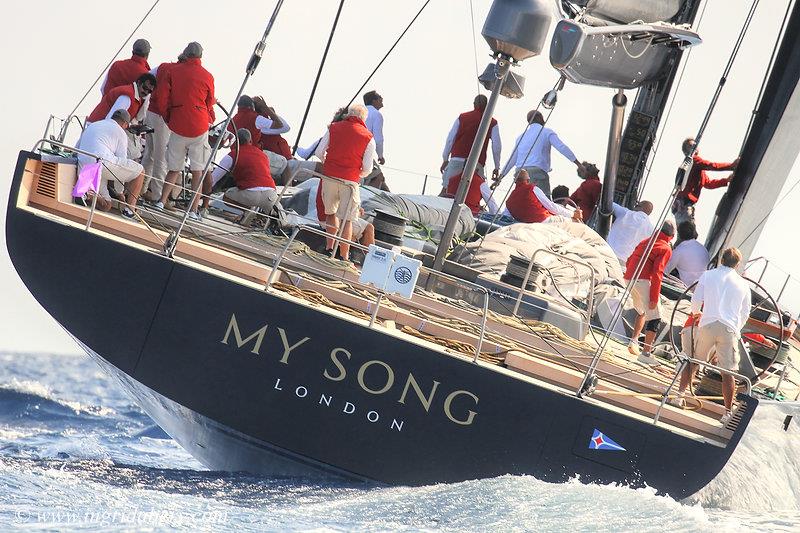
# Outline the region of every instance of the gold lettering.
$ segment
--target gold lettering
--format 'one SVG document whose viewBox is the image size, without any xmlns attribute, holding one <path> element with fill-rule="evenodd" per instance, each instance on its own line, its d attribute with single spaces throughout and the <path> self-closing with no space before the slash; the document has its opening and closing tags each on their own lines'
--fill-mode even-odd
<svg viewBox="0 0 800 533">
<path fill-rule="evenodd" d="M 456 397 L 460 395 L 465 395 L 470 397 L 474 400 L 476 407 L 479 400 L 477 396 L 466 390 L 456 390 L 447 396 L 444 402 L 444 411 L 447 417 L 453 422 L 460 425 L 468 425 L 472 424 L 477 412 L 468 409 L 468 417 L 464 420 L 458 420 L 452 415 L 451 408 L 451 404 Z"/>
<path fill-rule="evenodd" d="M 279 333 L 284 347 L 284 352 L 280 362 L 284 364 L 288 364 L 288 360 L 290 352 L 309 340 L 309 337 L 304 337 L 303 339 L 291 346 L 289 346 L 286 334 L 282 328 L 278 328 Z"/>
<path fill-rule="evenodd" d="M 266 325 L 251 335 L 244 339 L 243 339 L 234 313 L 233 313 L 224 337 L 221 342 L 227 345 L 231 331 L 233 331 L 237 347 L 240 348 L 255 338 L 256 340 L 255 344 L 251 351 L 254 354 L 259 355 L 260 348 L 269 325 Z"/>
<path fill-rule="evenodd" d="M 364 363 L 360 368 L 357 376 L 358 382 L 362 389 L 367 392 L 376 395 L 383 394 L 391 388 L 394 382 L 394 372 L 390 366 L 382 361 L 378 360 L 372 360 Z M 364 376 L 367 368 L 375 364 L 383 366 L 387 372 L 387 382 L 381 389 L 375 390 L 368 388 L 364 382 Z"/>
<path fill-rule="evenodd" d="M 411 373 L 409 374 L 400 398 L 398 403 L 405 404 L 406 395 L 409 389 L 409 385 L 413 388 L 426 412 L 429 412 L 433 399 L 440 382 L 434 380 L 432 388 L 427 398 L 424 395 L 419 385 Z"/>
<path fill-rule="evenodd" d="M 342 348 L 336 348 L 330 352 L 330 358 L 339 371 L 339 375 L 335 377 L 329 374 L 327 369 L 324 370 L 323 375 L 328 379 L 335 381 L 341 381 L 345 379 L 346 375 L 346 371 L 344 367 L 337 357 L 337 353 L 342 353 L 349 359 L 351 358 L 351 354 L 346 350 Z"/>
</svg>

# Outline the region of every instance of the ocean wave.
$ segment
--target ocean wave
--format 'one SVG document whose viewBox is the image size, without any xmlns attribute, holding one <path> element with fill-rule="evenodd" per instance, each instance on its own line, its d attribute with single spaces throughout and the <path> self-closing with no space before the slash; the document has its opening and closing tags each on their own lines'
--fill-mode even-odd
<svg viewBox="0 0 800 533">
<path fill-rule="evenodd" d="M 116 412 L 109 407 L 82 404 L 79 402 L 56 398 L 49 387 L 37 381 L 20 381 L 15 379 L 9 383 L 0 385 L 0 422 L 6 422 L 23 418 L 27 420 L 44 421 L 50 421 L 56 419 L 72 419 L 101 418 L 113 416 Z"/>
</svg>

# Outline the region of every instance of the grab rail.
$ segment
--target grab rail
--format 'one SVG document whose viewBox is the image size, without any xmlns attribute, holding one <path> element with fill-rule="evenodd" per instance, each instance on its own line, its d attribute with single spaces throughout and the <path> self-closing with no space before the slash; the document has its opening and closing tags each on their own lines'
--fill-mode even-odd
<svg viewBox="0 0 800 533">
<path fill-rule="evenodd" d="M 683 370 L 690 364 L 696 364 L 700 366 L 713 369 L 721 373 L 730 375 L 745 383 L 746 387 L 746 396 L 752 396 L 752 384 L 749 378 L 737 372 L 731 371 L 712 364 L 706 361 L 680 355 L 678 357 L 682 363 L 677 365 L 675 375 L 663 394 L 661 400 L 659 407 L 656 412 L 653 421 L 654 425 L 658 423 L 663 407 L 671 391 Z"/>
<path fill-rule="evenodd" d="M 589 271 L 590 275 L 590 284 L 589 293 L 587 299 L 587 323 L 591 321 L 591 317 L 593 313 L 594 298 L 595 278 L 594 268 L 586 262 L 559 254 L 544 248 L 539 248 L 534 251 L 529 262 L 515 305 L 512 312 L 515 317 L 518 312 L 523 296 L 526 291 L 527 284 L 535 261 L 536 256 L 540 253 L 548 254 L 562 260 L 586 267 Z"/>
<path fill-rule="evenodd" d="M 456 284 L 483 294 L 483 306 L 478 340 L 473 362 L 477 364 L 484 340 L 488 315 L 489 291 L 484 287 L 461 279 L 451 275 L 421 266 L 420 270 L 429 276 L 434 275 L 448 280 Z M 295 227 L 286 243 L 275 260 L 272 270 L 265 286 L 265 291 L 270 291 L 271 287 L 278 275 L 281 262 L 300 232 L 304 231 L 331 238 L 338 242 L 346 243 L 355 248 L 368 251 L 368 247 L 356 242 L 332 235 L 322 230 L 305 225 Z M 369 327 L 372 327 L 377 316 L 380 303 L 384 295 L 383 291 L 378 290 L 374 308 Z"/>
</svg>

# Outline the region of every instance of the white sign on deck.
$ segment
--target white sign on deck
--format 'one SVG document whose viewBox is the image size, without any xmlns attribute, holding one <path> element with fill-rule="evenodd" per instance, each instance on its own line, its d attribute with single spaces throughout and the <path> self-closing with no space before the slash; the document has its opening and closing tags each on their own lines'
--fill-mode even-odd
<svg viewBox="0 0 800 533">
<path fill-rule="evenodd" d="M 418 278 L 421 261 L 404 256 L 397 252 L 379 247 L 373 244 L 369 248 L 361 271 L 360 282 L 366 285 L 370 285 L 389 294 L 397 294 L 405 298 L 411 298 Z"/>
</svg>

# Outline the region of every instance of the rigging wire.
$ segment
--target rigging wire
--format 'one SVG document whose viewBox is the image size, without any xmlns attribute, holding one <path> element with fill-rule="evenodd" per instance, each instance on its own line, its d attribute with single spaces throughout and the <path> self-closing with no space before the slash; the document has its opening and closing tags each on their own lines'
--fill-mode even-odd
<svg viewBox="0 0 800 533">
<path fill-rule="evenodd" d="M 479 79 L 480 74 L 478 60 L 477 44 L 476 40 L 475 31 L 475 26 L 474 9 L 473 0 L 469 0 L 470 16 L 470 33 L 472 41 L 475 67 L 476 82 L 478 93 L 480 93 L 481 87 Z"/>
<path fill-rule="evenodd" d="M 67 124 L 70 119 L 85 100 L 92 90 L 100 80 L 104 73 L 114 62 L 124 48 L 133 36 L 139 29 L 149 16 L 151 13 L 160 2 L 160 0 L 155 0 L 155 1 L 139 22 L 133 29 L 126 39 L 119 48 L 114 55 L 100 72 L 97 77 L 84 94 L 72 110 L 67 116 Z M 66 130 L 62 130 L 60 137 L 60 142 L 63 142 L 63 137 L 66 133 Z"/>
<path fill-rule="evenodd" d="M 426 0 L 419 10 L 383 57 L 364 82 L 349 101 L 346 107 L 349 107 L 362 91 L 395 48 L 427 6 L 431 0 Z"/>
<path fill-rule="evenodd" d="M 345 0 L 340 0 L 339 6 L 324 50 L 322 57 L 309 97 L 294 145 L 292 149 L 292 155 L 295 155 L 299 144 L 300 140 L 315 94 L 326 60 L 331 44 L 333 37 L 335 33 Z"/>
<path fill-rule="evenodd" d="M 661 123 L 661 127 L 655 147 L 652 152 L 652 158 L 641 186 L 639 188 L 639 193 L 636 200 L 641 200 L 648 182 L 653 166 L 667 127 L 678 93 L 682 84 L 682 80 L 693 51 L 695 47 L 690 47 L 685 60 L 682 66 L 675 89 L 672 93 L 672 97 L 663 121 Z M 702 23 L 709 0 L 705 0 L 695 29 L 699 31 L 700 27 Z"/>
</svg>

